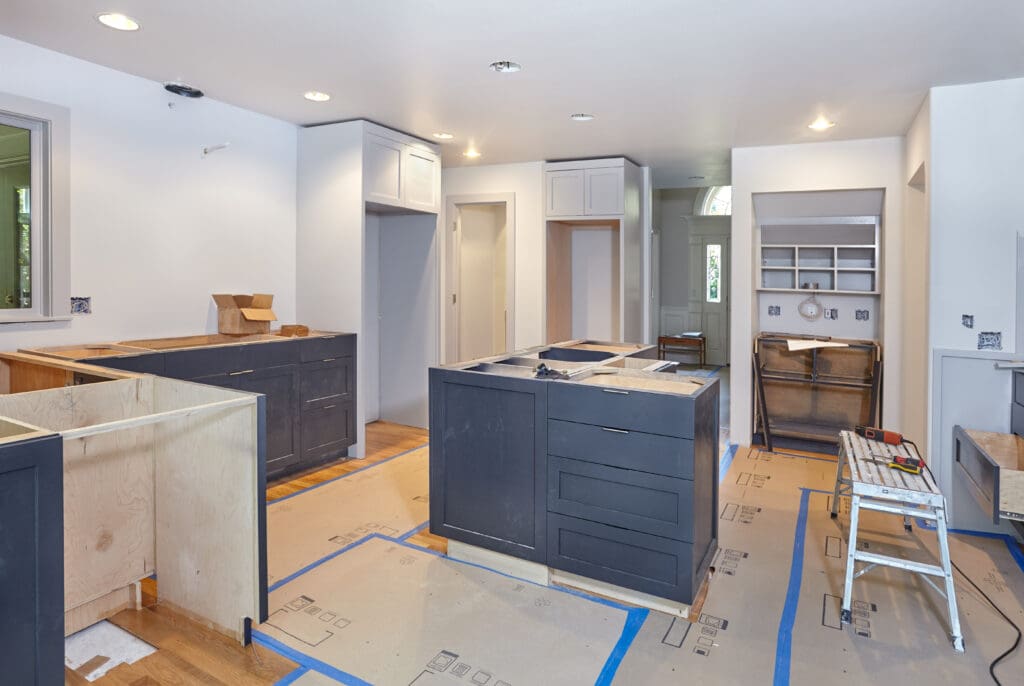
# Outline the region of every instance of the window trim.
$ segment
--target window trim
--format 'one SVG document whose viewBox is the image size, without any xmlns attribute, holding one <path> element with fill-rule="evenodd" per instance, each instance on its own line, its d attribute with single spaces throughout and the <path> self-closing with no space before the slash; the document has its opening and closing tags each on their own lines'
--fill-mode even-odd
<svg viewBox="0 0 1024 686">
<path fill-rule="evenodd" d="M 32 308 L 0 310 L 0 325 L 33 322 L 65 321 L 70 318 L 70 113 L 68 109 L 57 105 L 0 92 L 0 114 L 5 123 L 30 129 L 33 133 L 31 152 L 32 170 L 31 174 L 33 226 Z"/>
<path fill-rule="evenodd" d="M 729 187 L 725 185 L 717 185 L 704 188 L 700 193 L 695 204 L 695 215 L 700 216 L 731 216 L 731 204 L 730 207 L 730 214 L 714 214 L 710 213 L 710 208 L 716 194 L 719 189 Z"/>
</svg>

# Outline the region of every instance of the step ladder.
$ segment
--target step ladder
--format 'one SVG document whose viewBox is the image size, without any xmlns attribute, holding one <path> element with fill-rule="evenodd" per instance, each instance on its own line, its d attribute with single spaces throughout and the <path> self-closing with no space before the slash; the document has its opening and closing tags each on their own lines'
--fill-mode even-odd
<svg viewBox="0 0 1024 686">
<path fill-rule="evenodd" d="M 839 459 L 831 509 L 831 518 L 837 518 L 840 495 L 851 496 L 851 515 L 841 619 L 841 623 L 851 623 L 852 585 L 854 580 L 877 566 L 887 566 L 916 573 L 946 599 L 953 647 L 960 652 L 964 650 L 948 544 L 945 500 L 928 469 L 916 475 L 889 468 L 888 464 L 896 454 L 921 459 L 916 448 L 910 444 L 894 445 L 867 439 L 851 431 L 841 431 Z M 941 565 L 926 564 L 858 550 L 857 543 L 859 516 L 862 509 L 903 516 L 905 527 L 910 531 L 912 518 L 917 517 L 935 522 Z M 930 578 L 939 577 L 943 579 L 944 591 Z M 861 570 L 855 571 L 856 562 L 868 563 Z"/>
</svg>

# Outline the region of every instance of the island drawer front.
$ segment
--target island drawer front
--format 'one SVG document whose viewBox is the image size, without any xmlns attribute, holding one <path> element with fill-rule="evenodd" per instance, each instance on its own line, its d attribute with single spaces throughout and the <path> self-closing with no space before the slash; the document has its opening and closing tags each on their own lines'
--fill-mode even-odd
<svg viewBox="0 0 1024 686">
<path fill-rule="evenodd" d="M 668 599 L 686 603 L 692 603 L 693 567 L 693 552 L 691 544 L 556 514 L 548 514 L 548 563 L 550 567 Z"/>
<path fill-rule="evenodd" d="M 347 401 L 353 398 L 355 375 L 353 357 L 347 356 L 330 360 L 302 363 L 300 375 L 300 398 L 303 408 L 308 408 L 340 401 Z"/>
<path fill-rule="evenodd" d="M 665 477 L 554 456 L 548 456 L 548 494 L 547 503 L 548 511 L 685 542 L 693 543 L 693 481 Z"/>
<path fill-rule="evenodd" d="M 694 473 L 694 441 L 689 439 L 555 420 L 548 420 L 548 452 L 553 455 L 667 476 L 692 480 Z"/>
<path fill-rule="evenodd" d="M 550 418 L 614 428 L 685 438 L 694 438 L 694 403 L 691 397 L 606 387 L 584 385 L 570 382 L 552 381 L 548 390 Z"/>
<path fill-rule="evenodd" d="M 319 361 L 354 355 L 355 351 L 355 334 L 338 334 L 337 335 L 315 336 L 298 339 L 301 362 L 307 362 Z"/>
<path fill-rule="evenodd" d="M 1015 403 L 1012 407 L 1011 412 L 1011 431 L 1016 434 L 1024 436 L 1024 405 Z"/>
</svg>

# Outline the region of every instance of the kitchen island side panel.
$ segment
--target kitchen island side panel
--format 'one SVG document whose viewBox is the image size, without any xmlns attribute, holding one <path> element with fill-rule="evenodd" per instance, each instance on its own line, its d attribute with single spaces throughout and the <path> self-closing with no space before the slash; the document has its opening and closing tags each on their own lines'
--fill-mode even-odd
<svg viewBox="0 0 1024 686">
<path fill-rule="evenodd" d="M 431 443 L 430 482 L 430 532 L 455 540 L 535 562 L 546 562 L 546 525 L 547 383 L 530 379 L 516 379 L 434 368 L 430 370 Z"/>
</svg>

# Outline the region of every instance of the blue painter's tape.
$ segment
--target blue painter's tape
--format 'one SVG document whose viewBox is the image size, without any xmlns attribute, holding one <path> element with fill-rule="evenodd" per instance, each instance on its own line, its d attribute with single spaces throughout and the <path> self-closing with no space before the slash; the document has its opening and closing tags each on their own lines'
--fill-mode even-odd
<svg viewBox="0 0 1024 686">
<path fill-rule="evenodd" d="M 348 686 L 373 686 L 367 682 L 353 675 L 338 669 L 328 664 L 306 655 L 265 634 L 258 631 L 252 631 L 254 641 L 295 662 L 310 671 L 310 670 L 318 672 Z"/>
<path fill-rule="evenodd" d="M 378 534 L 370 534 L 345 546 L 334 552 L 306 566 L 269 586 L 268 593 L 272 592 L 324 563 L 353 548 L 375 537 L 387 538 Z"/>
<path fill-rule="evenodd" d="M 720 461 L 719 476 L 719 484 L 723 481 L 734 458 L 738 449 L 738 444 L 730 444 Z"/>
<path fill-rule="evenodd" d="M 268 506 L 300 495 L 334 482 L 376 467 L 420 449 L 426 447 L 430 444 L 428 443 L 415 447 L 390 457 L 345 474 L 333 478 L 276 499 L 267 502 Z"/>
<path fill-rule="evenodd" d="M 277 682 L 276 682 L 275 686 L 287 686 L 293 683 L 309 671 L 308 667 L 300 666 L 288 674 Z"/>
<path fill-rule="evenodd" d="M 595 682 L 595 686 L 610 686 L 624 657 L 649 614 L 649 609 L 633 608 L 629 611 L 623 631 L 616 645 L 606 661 L 600 674 Z"/>
<path fill-rule="evenodd" d="M 708 377 L 713 376 L 717 374 L 725 365 L 720 365 L 715 368 L 709 372 Z"/>
<path fill-rule="evenodd" d="M 998 532 L 987 532 L 963 529 L 948 529 L 948 533 L 962 535 L 1003 540 L 1011 556 L 1023 573 L 1024 571 L 1024 554 L 1021 550 L 1014 537 L 1010 535 Z M 918 527 L 924 530 L 934 531 L 937 527 L 929 521 L 921 518 L 914 518 Z"/>
<path fill-rule="evenodd" d="M 795 530 L 790 574 L 783 611 L 779 624 L 773 686 L 788 686 L 790 677 L 793 626 L 795 622 L 802 580 L 805 539 L 811 489 L 801 489 L 800 507 Z"/>
</svg>

